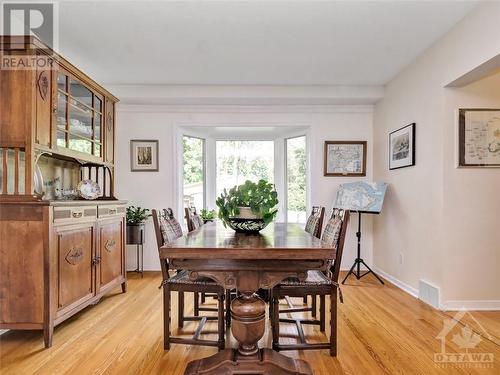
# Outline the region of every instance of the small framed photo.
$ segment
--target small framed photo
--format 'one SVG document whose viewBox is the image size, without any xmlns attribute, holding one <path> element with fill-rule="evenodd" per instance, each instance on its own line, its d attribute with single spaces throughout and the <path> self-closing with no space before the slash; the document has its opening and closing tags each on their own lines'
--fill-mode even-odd
<svg viewBox="0 0 500 375">
<path fill-rule="evenodd" d="M 459 109 L 459 167 L 500 167 L 500 109 Z"/>
<path fill-rule="evenodd" d="M 344 176 L 348 177 L 353 176 L 366 176 L 366 155 L 367 141 L 325 141 L 324 156 L 324 176 Z"/>
<path fill-rule="evenodd" d="M 415 165 L 415 128 L 416 124 L 413 123 L 390 133 L 389 138 L 389 169 L 391 170 L 408 167 Z"/>
<path fill-rule="evenodd" d="M 158 171 L 159 164 L 158 147 L 159 143 L 158 140 L 130 140 L 131 150 L 130 149 L 131 156 L 131 171 Z"/>
</svg>

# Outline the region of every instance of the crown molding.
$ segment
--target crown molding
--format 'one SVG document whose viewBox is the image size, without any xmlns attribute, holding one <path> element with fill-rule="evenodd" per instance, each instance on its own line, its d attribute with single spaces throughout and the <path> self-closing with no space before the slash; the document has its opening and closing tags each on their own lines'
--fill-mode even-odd
<svg viewBox="0 0 500 375">
<path fill-rule="evenodd" d="M 269 105 L 265 106 L 259 105 L 166 105 L 141 105 L 127 104 L 119 102 L 116 107 L 117 112 L 126 113 L 219 113 L 217 114 L 226 113 L 228 114 L 233 113 L 369 113 L 373 113 L 373 105 Z"/>
<path fill-rule="evenodd" d="M 106 85 L 120 98 L 121 104 L 134 105 L 203 105 L 218 106 L 222 105 L 241 106 L 303 106 L 312 105 L 319 106 L 342 105 L 372 105 L 383 98 L 384 86 L 334 86 L 326 85 L 292 86 L 275 86 L 257 85 L 235 86 L 207 85 Z"/>
</svg>

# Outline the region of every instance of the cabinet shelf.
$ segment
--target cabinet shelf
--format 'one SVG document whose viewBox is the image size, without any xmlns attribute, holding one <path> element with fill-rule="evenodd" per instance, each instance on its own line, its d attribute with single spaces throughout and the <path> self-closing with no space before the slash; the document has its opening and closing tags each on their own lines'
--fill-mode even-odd
<svg viewBox="0 0 500 375">
<path fill-rule="evenodd" d="M 56 121 L 57 126 L 56 141 L 56 146 L 78 152 L 87 154 L 110 161 L 113 157 L 114 117 L 114 101 L 105 100 L 103 95 L 90 88 L 90 86 L 79 80 L 73 75 L 61 68 L 57 74 L 57 105 L 55 110 L 57 114 Z M 108 137 L 110 142 L 105 142 Z M 107 113 L 105 117 L 103 110 Z"/>
<path fill-rule="evenodd" d="M 41 153 L 48 154 L 52 157 L 64 160 L 73 161 L 77 162 L 81 165 L 96 165 L 105 166 L 111 168 L 115 168 L 113 163 L 106 162 L 101 159 L 88 154 L 82 153 L 64 148 L 50 148 L 40 145 L 34 145 L 35 152 Z"/>
</svg>

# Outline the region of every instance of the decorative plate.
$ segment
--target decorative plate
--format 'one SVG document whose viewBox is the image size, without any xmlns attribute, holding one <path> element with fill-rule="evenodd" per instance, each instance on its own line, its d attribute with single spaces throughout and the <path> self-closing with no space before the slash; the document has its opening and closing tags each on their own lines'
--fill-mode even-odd
<svg viewBox="0 0 500 375">
<path fill-rule="evenodd" d="M 44 182 L 42 173 L 40 168 L 38 165 L 35 167 L 34 176 L 34 190 L 35 194 L 42 196 L 44 195 Z"/>
<path fill-rule="evenodd" d="M 242 233 L 256 233 L 264 229 L 267 225 L 263 219 L 255 219 L 233 218 L 229 218 L 226 223 L 229 227 L 237 232 Z"/>
<path fill-rule="evenodd" d="M 81 197 L 88 200 L 93 200 L 98 198 L 101 193 L 101 189 L 99 185 L 95 182 L 91 180 L 82 180 L 78 185 L 76 190 Z"/>
</svg>

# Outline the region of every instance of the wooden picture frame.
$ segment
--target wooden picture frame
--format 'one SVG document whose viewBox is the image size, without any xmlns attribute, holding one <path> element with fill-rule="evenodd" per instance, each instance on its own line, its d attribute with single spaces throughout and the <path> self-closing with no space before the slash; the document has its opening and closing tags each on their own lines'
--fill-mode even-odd
<svg viewBox="0 0 500 375">
<path fill-rule="evenodd" d="M 459 116 L 458 120 L 459 130 L 458 151 L 459 149 L 458 167 L 500 168 L 500 109 L 486 109 L 476 108 L 474 109 L 459 109 Z"/>
<path fill-rule="evenodd" d="M 413 166 L 415 165 L 416 147 L 415 149 L 416 129 L 416 123 L 412 123 L 394 131 L 389 134 L 389 170 L 393 170 Z"/>
<path fill-rule="evenodd" d="M 324 176 L 351 177 L 359 177 L 366 176 L 367 143 L 366 141 L 325 141 L 324 150 Z"/>
<path fill-rule="evenodd" d="M 155 172 L 159 171 L 159 140 L 140 140 L 136 139 L 130 141 L 130 152 L 131 172 Z"/>
</svg>

